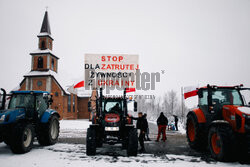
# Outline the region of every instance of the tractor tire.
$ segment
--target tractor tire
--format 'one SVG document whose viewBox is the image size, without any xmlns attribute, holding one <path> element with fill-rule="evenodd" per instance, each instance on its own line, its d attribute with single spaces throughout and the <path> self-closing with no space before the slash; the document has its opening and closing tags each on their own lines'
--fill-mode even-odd
<svg viewBox="0 0 250 167">
<path fill-rule="evenodd" d="M 38 140 L 39 144 L 45 146 L 52 145 L 56 143 L 58 139 L 60 129 L 59 120 L 57 116 L 53 115 L 52 115 L 48 122 L 49 123 L 43 124 L 42 123 L 38 133 Z"/>
<path fill-rule="evenodd" d="M 137 156 L 138 148 L 138 138 L 137 129 L 134 128 L 129 131 L 128 139 L 127 152 L 127 156 Z"/>
<path fill-rule="evenodd" d="M 4 143 L 9 146 L 10 144 L 10 140 L 4 140 Z"/>
<path fill-rule="evenodd" d="M 32 149 L 33 145 L 34 137 L 34 129 L 32 125 L 30 124 L 17 124 L 14 128 L 12 132 L 11 140 L 9 144 L 10 148 L 11 149 L 13 153 L 20 154 L 28 152 Z"/>
<path fill-rule="evenodd" d="M 217 160 L 225 162 L 225 161 L 229 161 L 233 160 L 233 150 L 234 146 L 233 141 L 233 133 L 232 129 L 229 125 L 225 125 L 219 124 L 221 125 L 213 126 L 209 129 L 208 140 L 208 144 L 210 152 L 213 158 Z"/>
<path fill-rule="evenodd" d="M 206 149 L 207 145 L 207 136 L 205 131 L 206 130 L 200 127 L 196 117 L 192 114 L 188 114 L 187 116 L 186 131 L 187 140 L 190 147 L 193 149 L 201 151 Z"/>
<path fill-rule="evenodd" d="M 90 156 L 96 155 L 96 145 L 97 147 L 96 138 L 96 132 L 94 128 L 88 128 L 87 131 L 86 146 L 86 153 L 89 157 Z"/>
</svg>

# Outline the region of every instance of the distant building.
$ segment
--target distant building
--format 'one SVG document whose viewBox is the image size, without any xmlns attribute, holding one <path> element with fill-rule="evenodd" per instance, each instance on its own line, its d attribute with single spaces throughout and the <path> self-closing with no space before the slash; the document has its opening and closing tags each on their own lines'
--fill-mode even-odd
<svg viewBox="0 0 250 167">
<path fill-rule="evenodd" d="M 47 10 L 45 13 L 40 32 L 37 36 L 39 40 L 38 41 L 38 49 L 30 53 L 31 57 L 31 71 L 23 76 L 25 77 L 20 84 L 20 90 L 40 90 L 47 91 L 53 93 L 53 103 L 51 107 L 59 112 L 61 116 L 61 119 L 88 119 L 90 116 L 87 105 L 90 97 L 90 92 L 82 96 L 78 96 L 74 94 L 70 93 L 65 89 L 65 85 L 60 85 L 64 82 L 59 82 L 58 71 L 58 62 L 59 58 L 52 52 L 53 48 L 53 37 L 52 39 Z"/>
</svg>

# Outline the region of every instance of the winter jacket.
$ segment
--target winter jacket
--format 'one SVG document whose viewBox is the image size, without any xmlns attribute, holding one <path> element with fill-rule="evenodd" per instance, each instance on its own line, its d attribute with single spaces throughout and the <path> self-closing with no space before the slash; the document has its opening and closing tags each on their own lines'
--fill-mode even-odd
<svg viewBox="0 0 250 167">
<path fill-rule="evenodd" d="M 157 121 L 157 125 L 168 125 L 168 121 L 167 117 L 165 117 L 163 113 L 158 117 Z"/>
<path fill-rule="evenodd" d="M 175 119 L 175 123 L 179 122 L 178 121 L 178 117 L 176 116 L 173 118 Z"/>
<path fill-rule="evenodd" d="M 136 125 L 137 129 L 139 129 L 145 132 L 147 131 L 148 125 L 147 121 L 144 117 L 140 117 L 136 118 L 133 117 L 131 118 L 137 120 L 137 124 Z"/>
</svg>

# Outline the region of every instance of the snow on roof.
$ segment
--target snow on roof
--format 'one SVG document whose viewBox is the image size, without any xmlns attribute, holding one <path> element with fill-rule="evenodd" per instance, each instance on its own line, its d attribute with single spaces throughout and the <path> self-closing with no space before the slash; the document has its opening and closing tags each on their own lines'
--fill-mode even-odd
<svg viewBox="0 0 250 167">
<path fill-rule="evenodd" d="M 70 94 L 70 91 L 69 93 L 68 88 L 74 84 L 78 84 L 76 83 L 72 83 L 72 81 L 66 80 L 57 73 L 51 70 L 47 70 L 49 71 L 31 71 L 28 73 L 24 75 L 24 77 L 35 76 L 53 76 L 61 87 L 65 93 Z M 77 91 L 77 96 L 82 97 L 90 97 L 92 92 L 91 90 L 85 90 L 85 88 L 78 88 Z"/>
<path fill-rule="evenodd" d="M 53 39 L 51 35 L 52 34 L 50 34 L 47 32 L 41 32 L 36 36 L 40 37 L 44 36 L 48 36 Z"/>
<path fill-rule="evenodd" d="M 30 53 L 31 55 L 36 54 L 45 54 L 46 53 L 51 54 L 56 57 L 53 51 L 49 49 L 42 50 L 40 49 L 36 49 L 38 50 L 34 50 L 34 51 Z"/>
<path fill-rule="evenodd" d="M 77 95 L 80 97 L 90 97 L 92 93 L 92 90 L 87 90 L 84 88 L 77 88 Z"/>
</svg>

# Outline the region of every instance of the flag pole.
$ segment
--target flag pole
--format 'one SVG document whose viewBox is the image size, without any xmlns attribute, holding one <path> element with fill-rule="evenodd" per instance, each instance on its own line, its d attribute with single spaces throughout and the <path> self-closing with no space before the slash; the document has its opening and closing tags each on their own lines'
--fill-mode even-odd
<svg viewBox="0 0 250 167">
<path fill-rule="evenodd" d="M 181 103 L 182 117 L 182 122 L 184 122 L 184 112 L 183 99 L 183 87 L 181 87 Z"/>
</svg>

